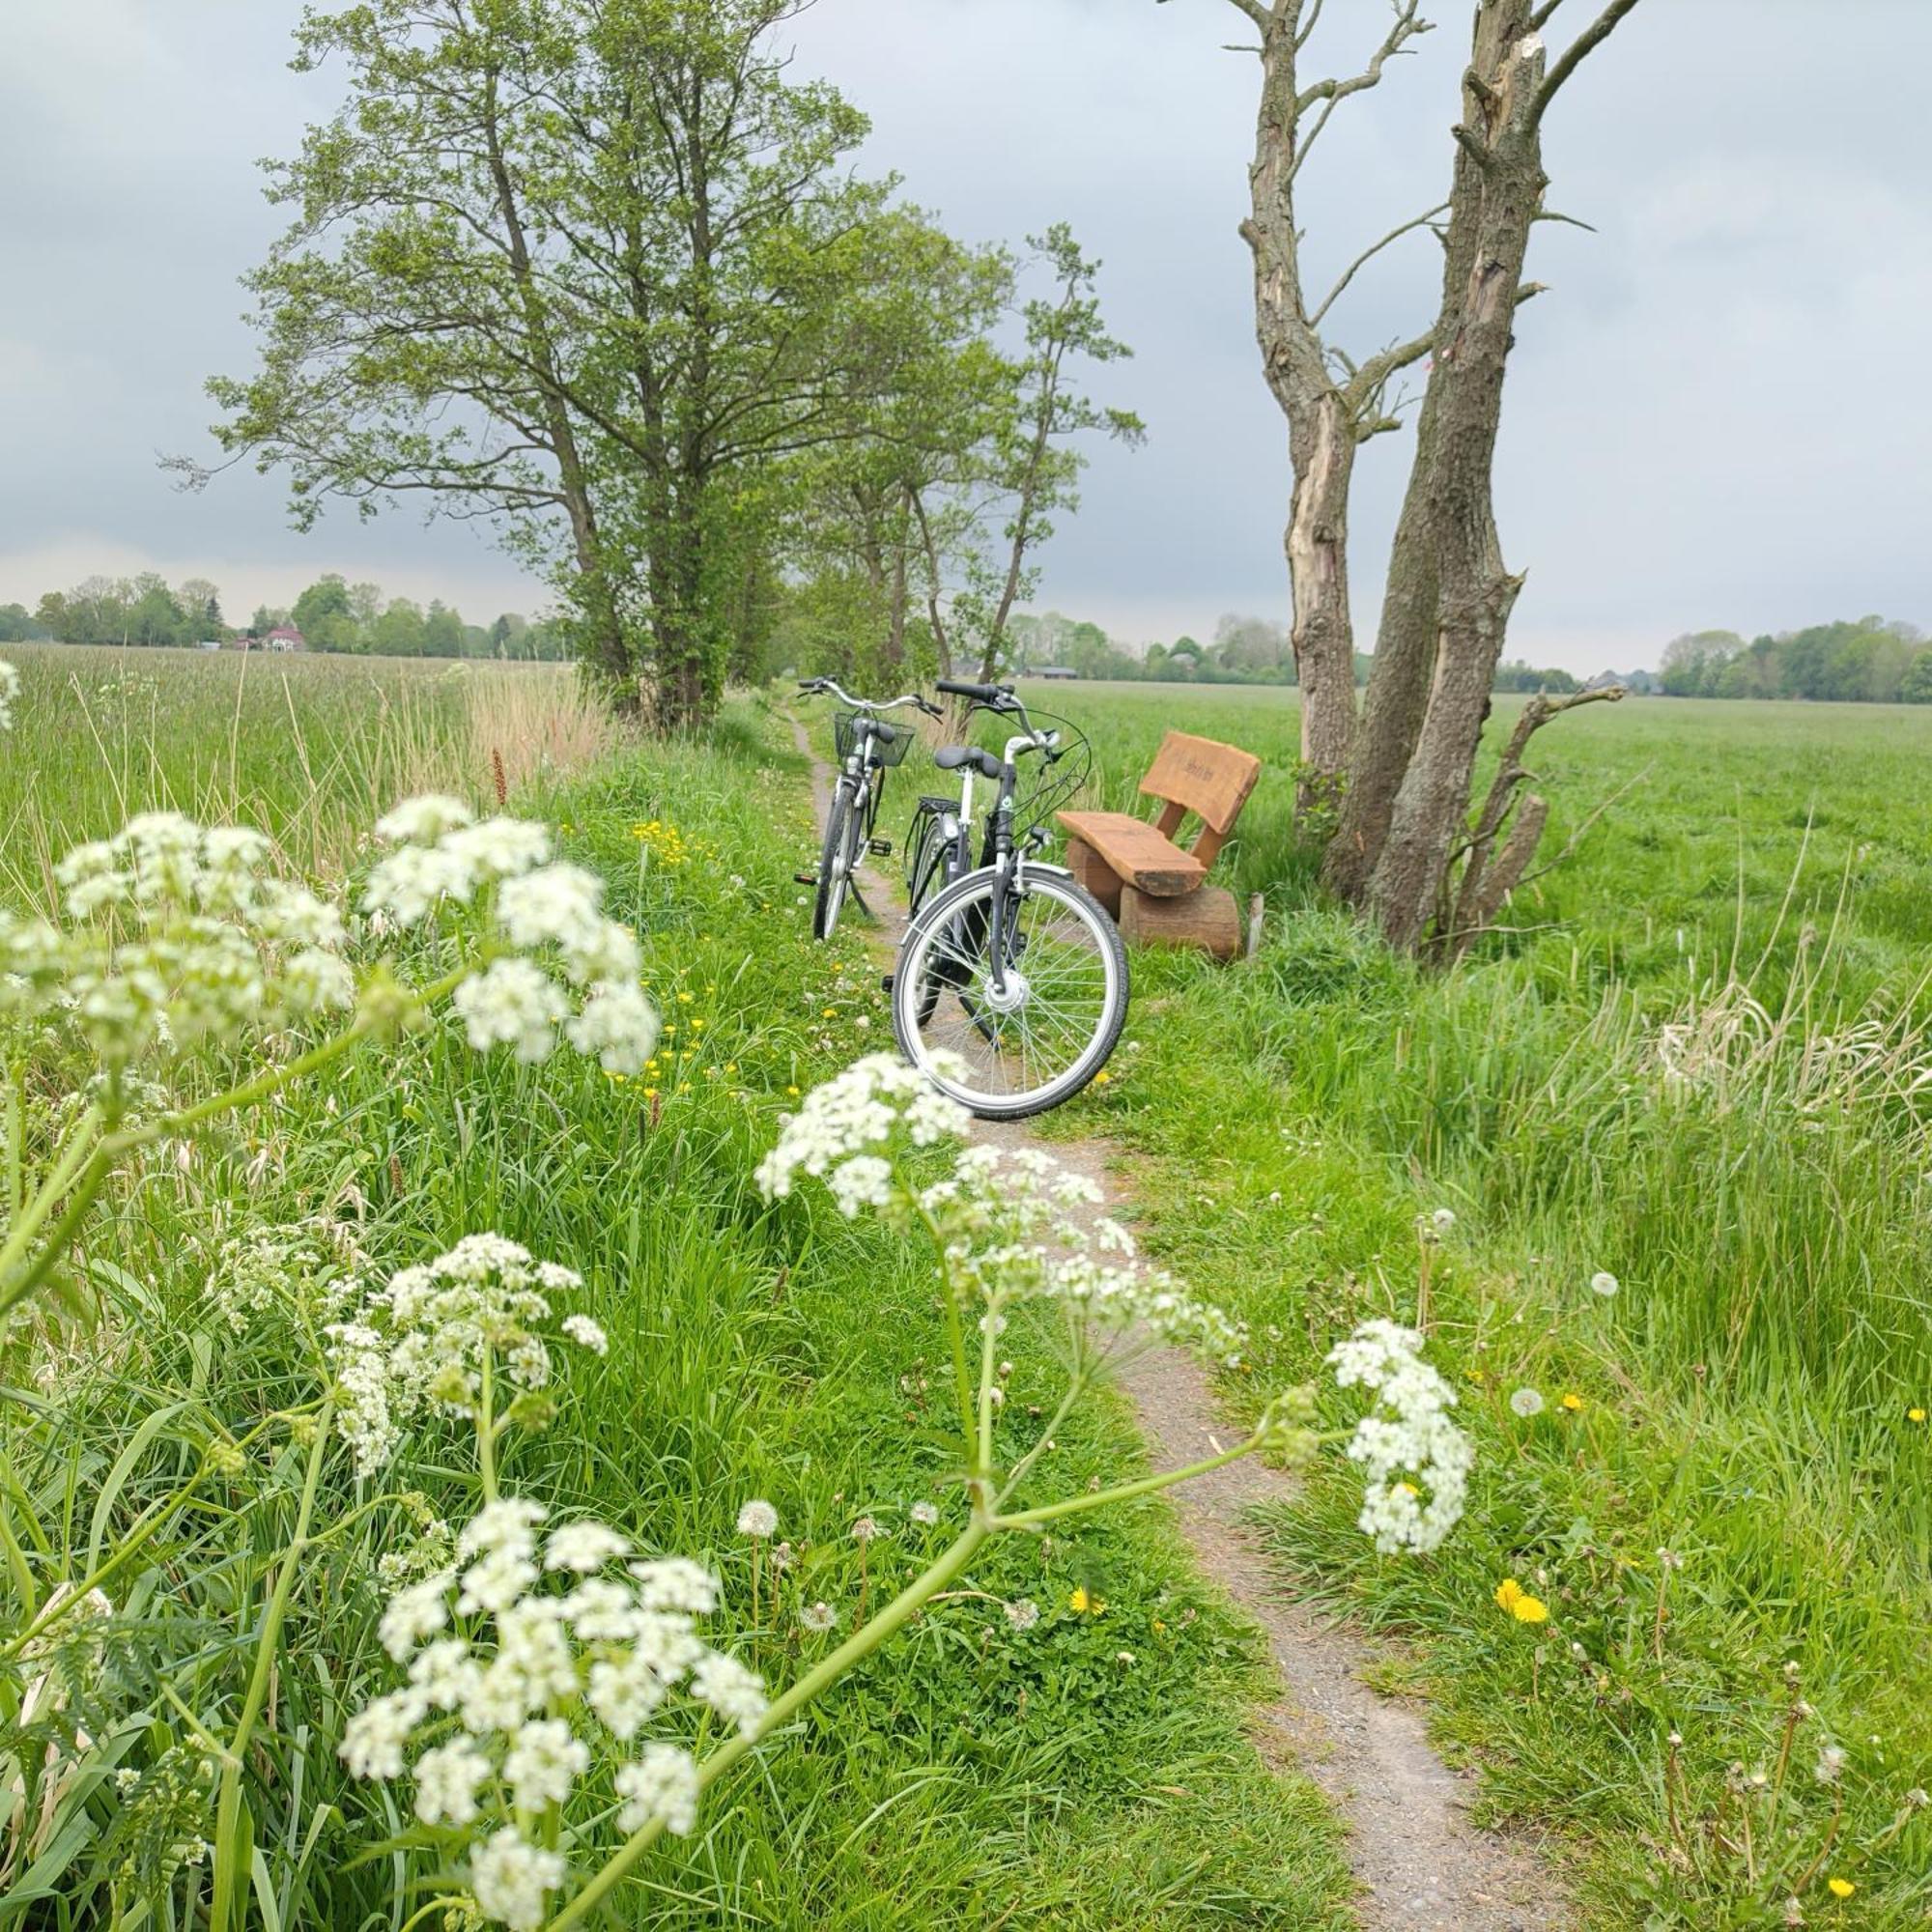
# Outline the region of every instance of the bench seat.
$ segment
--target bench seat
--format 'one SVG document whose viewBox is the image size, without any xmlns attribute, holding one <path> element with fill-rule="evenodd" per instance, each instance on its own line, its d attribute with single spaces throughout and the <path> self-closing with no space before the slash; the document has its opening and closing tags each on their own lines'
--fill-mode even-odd
<svg viewBox="0 0 1932 1932">
<path fill-rule="evenodd" d="M 1062 810 L 1056 818 L 1068 837 L 1089 846 L 1122 881 L 1153 897 L 1178 897 L 1199 890 L 1207 875 L 1208 867 L 1146 821 L 1124 812 Z"/>
</svg>

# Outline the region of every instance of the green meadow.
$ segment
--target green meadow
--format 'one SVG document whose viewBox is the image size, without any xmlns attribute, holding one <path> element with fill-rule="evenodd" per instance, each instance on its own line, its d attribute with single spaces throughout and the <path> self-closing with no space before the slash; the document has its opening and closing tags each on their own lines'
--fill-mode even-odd
<svg viewBox="0 0 1932 1932">
<path fill-rule="evenodd" d="M 1445 1750 L 1481 1768 L 1482 1815 L 1545 1833 L 1591 1927 L 1775 1926 L 1798 1893 L 1808 1922 L 1906 1928 L 1932 1911 L 1932 1341 L 1925 948 L 1932 926 L 1932 716 L 1907 709 L 1628 700 L 1558 720 L 1535 743 L 1561 864 L 1519 897 L 1507 933 L 1444 976 L 1399 964 L 1319 900 L 1290 818 L 1296 724 L 1292 694 L 1058 685 L 1028 692 L 1092 735 L 1097 800 L 1123 806 L 1169 725 L 1243 743 L 1269 762 L 1222 867 L 1266 913 L 1258 955 L 1235 967 L 1139 953 L 1133 1014 L 1107 1081 L 1042 1124 L 1117 1148 L 1159 1256 L 1250 1321 L 1257 1347 L 1222 1391 L 1239 1416 L 1372 1315 L 1422 1320 L 1481 1452 L 1467 1520 L 1434 1558 L 1378 1558 L 1353 1525 L 1361 1485 L 1336 1463 L 1265 1524 L 1281 1586 L 1390 1637 L 1387 1688 L 1425 1699 Z M 766 1205 L 751 1175 L 799 1094 L 891 1037 L 863 934 L 815 948 L 793 873 L 813 852 L 807 773 L 771 700 L 743 696 L 702 743 L 638 743 L 585 717 L 566 671 L 19 648 L 25 687 L 0 766 L 0 901 L 43 906 L 58 854 L 155 806 L 264 824 L 303 872 L 350 872 L 376 811 L 428 786 L 547 818 L 639 933 L 666 1034 L 641 1075 L 475 1057 L 436 1027 L 354 1058 L 327 1094 L 297 1084 L 181 1155 L 143 1161 L 103 1201 L 57 1303 L 8 1337 L 0 1413 L 8 1628 L 121 1538 L 146 1539 L 106 1584 L 117 1633 L 73 1717 L 89 1738 L 85 1771 L 57 1776 L 16 1667 L 0 1689 L 0 1928 L 191 1927 L 206 1922 L 209 1793 L 184 1767 L 233 1726 L 303 1476 L 296 1443 L 224 1459 L 190 1509 L 162 1510 L 206 1454 L 304 1398 L 301 1336 L 268 1322 L 239 1339 L 206 1291 L 223 1241 L 257 1228 L 329 1225 L 388 1270 L 492 1227 L 580 1271 L 611 1352 L 568 1365 L 554 1426 L 507 1450 L 517 1490 L 716 1567 L 742 1655 L 777 1684 L 829 1645 L 798 1613 L 824 1603 L 845 1625 L 941 1547 L 914 1506 L 958 1507 L 930 1412 L 945 1345 L 927 1275 L 899 1243 L 809 1197 Z M 1257 1637 L 1193 1573 L 1165 1505 L 1150 1501 L 992 1548 L 981 1567 L 712 1794 L 696 1831 L 639 1865 L 611 1922 L 789 1927 L 1347 1928 L 1354 1922 L 1340 1832 L 1313 1787 L 1262 1762 L 1243 1721 L 1264 1680 Z M 251 1909 L 270 1927 L 412 1926 L 430 1898 L 398 1887 L 408 1822 L 384 1787 L 350 1783 L 334 1751 L 348 1715 L 384 1683 L 379 1564 L 426 1520 L 463 1520 L 476 1500 L 454 1429 L 431 1427 L 386 1486 L 330 1464 L 248 1765 Z M 1135 1471 L 1137 1439 L 1122 1406 L 1086 1411 L 1054 1436 L 1055 1484 L 1066 1493 Z M 758 1600 L 734 1517 L 748 1496 L 771 1500 L 794 1558 Z M 1015 1325 L 1013 1426 L 1050 1386 L 1050 1338 Z M 1531 1624 L 1497 1602 L 1507 1580 L 1548 1608 Z M 883 831 L 934 777 L 906 767 Z"/>
</svg>

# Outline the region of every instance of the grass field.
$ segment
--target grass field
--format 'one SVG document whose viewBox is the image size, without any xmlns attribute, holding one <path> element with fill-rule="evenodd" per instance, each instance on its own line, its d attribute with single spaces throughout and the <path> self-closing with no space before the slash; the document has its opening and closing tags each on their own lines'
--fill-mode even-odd
<svg viewBox="0 0 1932 1932">
<path fill-rule="evenodd" d="M 1855 1884 L 1857 1924 L 1917 1925 L 1932 1903 L 1927 1822 L 1908 1795 L 1932 1783 L 1932 1257 L 1928 1257 L 1926 942 L 1932 939 L 1932 719 L 1910 709 L 1634 702 L 1559 721 L 1536 745 L 1559 841 L 1598 801 L 1632 786 L 1519 915 L 1530 931 L 1436 979 L 1395 965 L 1315 900 L 1287 822 L 1294 716 L 1277 695 L 1040 691 L 1094 735 L 1110 798 L 1124 802 L 1166 724 L 1228 736 L 1271 759 L 1231 866 L 1242 888 L 1269 895 L 1267 944 L 1254 966 L 1228 971 L 1143 955 L 1132 1054 L 1101 1102 L 1154 1204 L 1158 1242 L 1186 1275 L 1232 1296 L 1274 1342 L 1254 1384 L 1304 1368 L 1366 1311 L 1415 1318 L 1422 1217 L 1446 1207 L 1457 1226 L 1428 1254 L 1432 1338 L 1461 1378 L 1486 1452 L 1473 1519 L 1433 1565 L 1383 1563 L 1365 1552 L 1341 1483 L 1273 1526 L 1286 1563 L 1338 1606 L 1419 1638 L 1413 1682 L 1434 1693 L 1445 1737 L 1483 1748 L 1495 1813 L 1568 1823 L 1584 1846 L 1592 1924 L 1766 1923 L 1800 1878 Z M 1781 1756 L 1791 1661 L 1815 1710 L 1791 1748 L 1805 1755 L 1776 1815 L 1749 1779 Z M 1529 1637 L 1491 1601 L 1507 1577 L 1548 1597 L 1552 1620 Z M 1818 1784 L 1813 1762 L 1827 1741 L 1849 1753 L 1841 1784 Z M 1519 1418 L 1507 1398 L 1529 1387 L 1544 1412 Z"/>
<path fill-rule="evenodd" d="M 1336 1472 L 1269 1524 L 1285 1582 L 1412 1641 L 1399 1682 L 1429 1695 L 1444 1742 L 1480 1757 L 1490 1813 L 1557 1826 L 1574 1847 L 1590 1927 L 1777 1925 L 1794 1890 L 1810 1924 L 1918 1926 L 1932 1904 L 1932 1835 L 1907 1793 L 1931 1783 L 1932 1312 L 1922 952 L 1932 929 L 1932 719 L 1907 710 L 1632 702 L 1559 721 L 1537 743 L 1556 839 L 1636 779 L 1501 941 L 1447 978 L 1416 975 L 1318 903 L 1288 816 L 1295 718 L 1283 693 L 1052 686 L 1037 695 L 1093 733 L 1107 800 L 1122 804 L 1170 724 L 1248 744 L 1270 761 L 1226 866 L 1269 903 L 1265 946 L 1251 966 L 1137 956 L 1135 1011 L 1110 1079 L 1048 1124 L 1121 1144 L 1155 1245 L 1196 1285 L 1249 1316 L 1261 1347 L 1225 1394 L 1242 1411 L 1370 1313 L 1413 1320 L 1426 1268 L 1432 1354 L 1457 1380 L 1482 1453 L 1469 1520 L 1427 1562 L 1377 1559 L 1351 1523 L 1360 1485 Z M 351 868 L 374 810 L 429 784 L 494 806 L 494 759 L 645 938 L 649 985 L 670 1025 L 645 1076 L 477 1060 L 436 1030 L 361 1057 L 327 1094 L 297 1087 L 185 1155 L 143 1162 L 101 1207 L 61 1313 L 9 1337 L 0 1424 L 9 1621 L 170 1495 L 212 1439 L 236 1440 L 300 1391 L 301 1337 L 270 1324 L 239 1344 L 206 1295 L 224 1237 L 321 1218 L 387 1269 L 491 1226 L 582 1270 L 611 1353 L 572 1370 L 557 1425 L 510 1452 L 518 1488 L 721 1566 L 750 1659 L 781 1682 L 824 1644 L 795 1614 L 906 1576 L 937 1535 L 911 1509 L 950 1501 L 924 1405 L 942 1342 L 927 1283 L 898 1246 L 817 1204 L 762 1205 L 750 1174 L 795 1096 L 890 1030 L 860 941 L 813 948 L 791 872 L 812 853 L 805 776 L 780 720 L 744 701 L 703 746 L 624 746 L 587 721 L 556 671 L 222 659 L 9 648 L 27 680 L 0 768 L 0 903 L 43 904 L 52 854 L 154 804 L 266 823 L 316 875 Z M 709 1804 L 699 1832 L 639 1868 L 621 1924 L 1346 1928 L 1348 1885 L 1333 1823 L 1308 1786 L 1266 1771 L 1241 1733 L 1257 1651 L 1191 1575 L 1164 1510 L 1148 1504 L 997 1555 Z M 182 1769 L 232 1725 L 301 1476 L 296 1444 L 235 1465 L 112 1583 L 118 1636 L 79 1705 L 96 1771 L 0 1820 L 0 1927 L 198 1924 L 209 1793 Z M 327 1475 L 323 1539 L 295 1589 L 248 1787 L 263 1923 L 401 1927 L 383 1789 L 346 1783 L 332 1746 L 382 1675 L 377 1566 L 421 1517 L 468 1514 L 472 1484 L 445 1429 L 417 1441 L 390 1486 Z M 768 1496 L 800 1561 L 754 1623 L 734 1512 Z M 1056 1481 L 1072 1490 L 1134 1463 L 1120 1415 L 1096 1411 L 1056 1436 Z M 43 1776 L 17 1672 L 0 1675 L 0 1783 Z M 1014 1335 L 1016 1408 L 1046 1377 L 1044 1344 Z M 1550 1620 L 1525 1626 L 1493 1601 L 1505 1577 L 1544 1598 Z M 887 1526 L 865 1577 L 847 1525 L 863 1510 Z M 999 1605 L 1023 1597 L 1043 1616 L 1020 1636 Z M 1455 1227 L 1425 1243 L 1417 1221 L 1447 1207 Z M 1793 1721 L 1788 1660 L 1815 1715 Z"/>
</svg>

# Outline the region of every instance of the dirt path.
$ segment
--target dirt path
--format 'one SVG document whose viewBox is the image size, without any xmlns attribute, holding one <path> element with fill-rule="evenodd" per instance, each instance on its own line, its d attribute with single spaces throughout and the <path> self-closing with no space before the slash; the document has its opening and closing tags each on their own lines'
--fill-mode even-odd
<svg viewBox="0 0 1932 1932">
<path fill-rule="evenodd" d="M 1356 1910 L 1367 1932 L 1561 1932 L 1573 1923 L 1555 1878 L 1526 1846 L 1473 1825 L 1467 1811 L 1473 1782 L 1447 1768 L 1430 1745 L 1418 1711 L 1371 1690 L 1360 1676 L 1377 1653 L 1357 1635 L 1319 1623 L 1272 1577 L 1248 1520 L 1253 1506 L 1293 1495 L 1293 1477 L 1246 1460 L 1169 1492 L 1198 1565 L 1265 1632 L 1282 1693 L 1252 1711 L 1257 1746 L 1270 1763 L 1297 1767 L 1325 1793 L 1350 1827 L 1349 1860 L 1363 1889 Z M 1154 1348 L 1125 1364 L 1120 1375 L 1156 1466 L 1175 1466 L 1215 1453 L 1230 1441 L 1205 1370 L 1183 1351 Z M 1106 1143 L 1043 1139 L 1019 1122 L 980 1122 L 977 1137 L 1006 1147 L 1037 1146 L 1094 1180 L 1106 1196 L 1106 1211 L 1131 1214 Z M 865 903 L 878 918 L 880 951 L 889 953 L 903 927 L 903 910 L 894 886 L 864 866 L 858 879 Z M 814 806 L 822 829 L 834 776 L 795 718 L 797 747 L 811 762 Z"/>
</svg>

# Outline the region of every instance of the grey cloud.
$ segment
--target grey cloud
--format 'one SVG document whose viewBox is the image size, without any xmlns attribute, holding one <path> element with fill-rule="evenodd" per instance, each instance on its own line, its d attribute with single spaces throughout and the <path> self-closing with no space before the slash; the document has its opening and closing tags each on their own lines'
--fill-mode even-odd
<svg viewBox="0 0 1932 1932">
<path fill-rule="evenodd" d="M 1599 228 L 1541 230 L 1532 270 L 1552 292 L 1524 312 L 1499 473 L 1506 554 L 1529 574 L 1517 645 L 1584 669 L 1647 654 L 1685 625 L 1772 627 L 1872 608 L 1932 623 L 1922 533 L 1932 526 L 1932 403 L 1918 365 L 1932 310 L 1932 221 L 1923 158 L 1922 76 L 1932 66 L 1932 11 L 1904 0 L 1648 0 L 1569 91 L 1551 124 L 1552 204 Z M 308 539 L 286 530 L 276 483 L 231 473 L 206 497 L 181 498 L 154 468 L 156 450 L 205 447 L 202 379 L 248 356 L 236 280 L 277 230 L 253 168 L 332 102 L 331 76 L 292 76 L 284 67 L 296 5 L 239 0 L 9 0 L 0 97 L 0 598 L 34 596 L 84 554 L 217 565 L 246 602 L 327 567 L 452 595 L 474 611 L 536 597 L 473 533 L 335 518 Z M 874 117 L 869 158 L 965 235 L 1011 240 L 1065 215 L 1104 261 L 1109 316 L 1140 354 L 1095 384 L 1150 420 L 1148 448 L 1097 454 L 1085 501 L 1050 552 L 1042 599 L 1138 638 L 1208 628 L 1224 608 L 1284 611 L 1285 437 L 1257 373 L 1239 219 L 1252 128 L 1253 61 L 1220 49 L 1243 24 L 1222 0 L 820 0 L 792 29 L 802 69 L 827 73 Z M 1307 173 L 1311 281 L 1439 194 L 1465 29 L 1466 0 L 1435 0 L 1441 28 L 1336 121 Z M 1413 333 L 1434 298 L 1434 243 L 1421 235 L 1372 267 L 1338 310 L 1361 347 Z M 1388 438 L 1366 456 L 1356 508 L 1358 617 L 1372 628 L 1378 566 L 1405 480 L 1406 444 Z M 1330 0 L 1318 49 L 1339 69 L 1378 34 L 1380 0 Z"/>
</svg>

